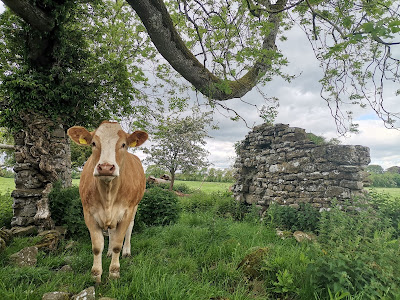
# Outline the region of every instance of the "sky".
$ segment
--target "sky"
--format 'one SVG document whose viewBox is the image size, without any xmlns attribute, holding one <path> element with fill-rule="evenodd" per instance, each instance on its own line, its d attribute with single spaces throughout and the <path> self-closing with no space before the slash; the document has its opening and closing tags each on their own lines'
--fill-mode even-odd
<svg viewBox="0 0 400 300">
<path fill-rule="evenodd" d="M 311 46 L 305 34 L 297 27 L 286 33 L 287 41 L 278 43 L 278 47 L 289 60 L 289 64 L 285 71 L 298 77 L 289 83 L 277 78 L 260 89 L 269 96 L 279 97 L 279 107 L 275 123 L 281 123 L 288 124 L 292 127 L 299 127 L 328 139 L 339 138 L 343 144 L 354 145 L 362 145 L 370 148 L 371 164 L 379 164 L 385 169 L 395 165 L 400 166 L 400 131 L 385 128 L 383 122 L 377 119 L 371 109 L 355 109 L 354 119 L 359 125 L 359 133 L 340 138 L 334 120 L 325 101 L 319 95 L 321 86 L 318 80 L 322 78 L 322 72 L 312 50 Z M 234 143 L 243 140 L 250 131 L 252 126 L 261 124 L 263 122 L 255 108 L 242 102 L 238 99 L 232 99 L 227 102 L 231 108 L 239 112 L 246 120 L 249 127 L 242 121 L 234 122 L 221 114 L 215 113 L 215 119 L 220 129 L 209 132 L 212 138 L 207 139 L 206 149 L 210 152 L 209 160 L 214 168 L 227 168 L 233 166 L 235 154 L 234 149 Z M 261 106 L 265 102 L 257 91 L 250 91 L 242 100 Z M 396 104 L 397 99 L 391 98 L 388 102 L 392 109 L 399 111 Z M 4 10 L 4 4 L 0 2 L 0 13 Z M 144 155 L 138 150 L 137 155 L 143 159 Z"/>
<path fill-rule="evenodd" d="M 321 84 L 319 82 L 323 74 L 318 62 L 314 55 L 312 48 L 305 34 L 298 27 L 285 34 L 288 38 L 286 42 L 278 44 L 278 47 L 289 60 L 289 65 L 285 69 L 288 73 L 298 75 L 296 79 L 289 83 L 277 78 L 261 89 L 265 93 L 279 98 L 278 114 L 274 122 L 288 124 L 292 127 L 299 127 L 313 133 L 324 137 L 328 140 L 332 138 L 338 138 L 342 144 L 351 145 L 362 145 L 370 148 L 371 164 L 379 164 L 385 169 L 395 165 L 400 166 L 400 130 L 386 129 L 383 123 L 370 108 L 363 109 L 355 107 L 351 107 L 354 111 L 353 120 L 359 124 L 359 134 L 348 134 L 344 137 L 339 135 L 336 125 L 325 100 L 320 97 Z M 233 145 L 236 141 L 243 140 L 250 130 L 241 122 L 233 122 L 226 118 L 218 117 L 220 130 L 212 132 L 213 139 L 208 140 L 208 148 L 211 153 L 209 159 L 217 167 L 224 168 L 228 164 L 232 165 L 233 160 L 228 158 L 235 156 Z M 231 100 L 231 106 L 244 115 L 249 124 L 259 124 L 263 122 L 255 109 L 236 100 Z M 263 98 L 255 92 L 251 92 L 242 99 L 249 102 L 263 104 Z M 395 103 L 399 100 L 392 97 L 387 100 L 387 105 L 395 112 L 400 112 L 400 104 Z"/>
</svg>

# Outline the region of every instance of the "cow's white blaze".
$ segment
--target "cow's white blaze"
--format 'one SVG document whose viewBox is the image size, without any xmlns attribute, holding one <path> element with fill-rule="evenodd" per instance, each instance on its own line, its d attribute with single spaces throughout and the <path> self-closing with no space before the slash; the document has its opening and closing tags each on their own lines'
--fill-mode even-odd
<svg viewBox="0 0 400 300">
<path fill-rule="evenodd" d="M 123 128 L 117 123 L 104 123 L 96 130 L 95 135 L 99 138 L 101 145 L 101 152 L 99 160 L 96 165 L 93 175 L 98 177 L 97 165 L 106 164 L 115 165 L 115 170 L 113 174 L 115 176 L 119 176 L 119 167 L 117 163 L 116 154 L 116 145 L 119 139 L 118 132 Z"/>
</svg>

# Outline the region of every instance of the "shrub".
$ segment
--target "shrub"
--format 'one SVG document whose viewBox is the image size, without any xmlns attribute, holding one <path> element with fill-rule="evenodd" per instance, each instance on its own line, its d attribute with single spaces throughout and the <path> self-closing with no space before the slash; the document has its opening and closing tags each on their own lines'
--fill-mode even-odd
<svg viewBox="0 0 400 300">
<path fill-rule="evenodd" d="M 368 195 L 368 200 L 379 213 L 385 218 L 389 219 L 393 228 L 394 228 L 396 232 L 396 236 L 399 237 L 400 235 L 400 198 L 395 198 L 386 193 L 380 193 L 372 190 Z"/>
<path fill-rule="evenodd" d="M 396 290 L 400 287 L 400 259 L 398 253 L 399 243 L 392 236 L 393 230 L 383 218 L 372 209 L 364 207 L 357 207 L 360 209 L 347 211 L 335 206 L 330 212 L 322 212 L 318 228 L 319 235 L 317 244 L 312 244 L 321 254 L 309 265 L 307 274 L 310 274 L 310 282 L 316 290 L 320 290 L 321 299 L 327 299 L 330 293 L 347 293 L 351 295 L 362 295 L 364 299 L 394 299 Z"/>
<path fill-rule="evenodd" d="M 185 211 L 192 212 L 203 212 L 210 211 L 219 216 L 227 217 L 231 217 L 235 220 L 239 221 L 243 220 L 251 214 L 252 210 L 252 206 L 245 203 L 236 201 L 233 197 L 231 192 L 227 191 L 223 192 L 219 191 L 210 194 L 202 192 L 198 192 L 194 193 L 188 197 L 180 199 L 181 206 Z"/>
<path fill-rule="evenodd" d="M 283 205 L 273 204 L 268 208 L 266 220 L 266 225 L 272 225 L 273 227 L 277 227 L 281 229 L 294 231 L 298 230 L 303 231 L 315 231 L 317 228 L 320 216 L 318 209 L 314 208 L 308 203 L 300 203 L 299 208 L 297 209 L 289 206 Z"/>
<path fill-rule="evenodd" d="M 59 182 L 54 183 L 52 191 L 49 195 L 50 209 L 52 218 L 56 224 L 62 226 L 66 226 L 68 231 L 67 235 L 76 237 L 87 236 L 88 234 L 88 230 L 84 221 L 84 217 L 79 193 L 79 189 L 76 185 L 68 188 L 62 188 L 61 183 Z"/>
<path fill-rule="evenodd" d="M 136 229 L 141 228 L 145 226 L 149 226 L 168 225 L 174 223 L 178 220 L 179 214 L 178 198 L 175 193 L 158 187 L 153 187 L 145 192 L 144 196 L 141 202 L 140 202 L 136 219 L 135 218 Z"/>
<path fill-rule="evenodd" d="M 184 183 L 178 183 L 180 184 L 175 184 L 173 188 L 173 190 L 178 191 L 182 193 L 188 194 L 192 192 L 192 191 L 189 187 L 189 186 Z"/>
<path fill-rule="evenodd" d="M 0 228 L 4 226 L 9 227 L 10 227 L 11 220 L 13 215 L 13 211 L 12 206 L 13 200 L 11 196 L 10 192 L 7 192 L 3 194 L 0 194 Z"/>
</svg>

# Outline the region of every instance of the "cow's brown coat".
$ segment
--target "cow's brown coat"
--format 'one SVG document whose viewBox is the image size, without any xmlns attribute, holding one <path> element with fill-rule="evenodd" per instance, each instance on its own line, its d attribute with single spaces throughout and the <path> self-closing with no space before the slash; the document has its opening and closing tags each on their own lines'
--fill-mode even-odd
<svg viewBox="0 0 400 300">
<path fill-rule="evenodd" d="M 79 189 L 82 202 L 85 221 L 90 233 L 94 258 L 92 270 L 92 274 L 97 282 L 101 282 L 102 268 L 101 257 L 104 246 L 103 230 L 109 229 L 110 239 L 108 253 L 112 258 L 108 274 L 112 278 L 119 278 L 119 256 L 123 244 L 122 256 L 130 256 L 130 240 L 136 211 L 145 191 L 145 177 L 142 165 L 138 157 L 127 152 L 128 145 L 138 146 L 145 142 L 148 136 L 146 132 L 136 131 L 131 134 L 125 133 L 118 123 L 103 122 L 97 130 L 90 132 L 83 127 L 75 126 L 68 130 L 68 134 L 78 145 L 92 145 L 92 154 L 86 163 L 82 172 Z"/>
</svg>

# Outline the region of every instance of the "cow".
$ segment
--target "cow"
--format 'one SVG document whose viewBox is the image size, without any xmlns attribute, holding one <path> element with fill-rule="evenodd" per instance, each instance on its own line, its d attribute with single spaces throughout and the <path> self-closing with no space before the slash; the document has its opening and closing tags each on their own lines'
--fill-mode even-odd
<svg viewBox="0 0 400 300">
<path fill-rule="evenodd" d="M 128 152 L 128 148 L 140 146 L 147 140 L 148 134 L 143 131 L 136 131 L 128 135 L 117 122 L 104 121 L 96 130 L 90 132 L 83 127 L 75 126 L 68 129 L 67 133 L 72 140 L 79 145 L 91 146 L 93 152 L 84 166 L 81 176 L 79 190 L 83 208 L 84 219 L 91 236 L 93 259 L 93 265 L 91 273 L 97 283 L 101 283 L 102 267 L 102 254 L 104 247 L 104 241 L 103 230 L 109 230 L 109 245 L 107 255 L 112 257 L 109 269 L 109 278 L 114 279 L 120 277 L 120 267 L 119 258 L 122 247 L 122 257 L 130 256 L 131 252 L 130 241 L 136 212 L 145 190 L 145 176 L 142 165 L 138 157 Z"/>
</svg>

